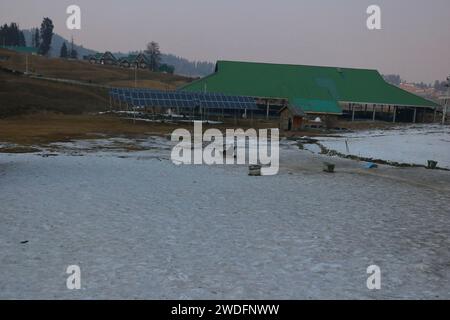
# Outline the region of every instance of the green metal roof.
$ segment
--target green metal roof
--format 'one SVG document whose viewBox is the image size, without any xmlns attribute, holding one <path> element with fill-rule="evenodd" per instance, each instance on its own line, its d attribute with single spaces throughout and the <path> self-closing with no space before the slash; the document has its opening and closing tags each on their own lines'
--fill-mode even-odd
<svg viewBox="0 0 450 320">
<path fill-rule="evenodd" d="M 342 110 L 341 108 L 336 100 L 318 100 L 299 98 L 294 98 L 292 102 L 293 105 L 302 109 L 306 113 L 321 113 L 338 114 L 342 114 Z"/>
<path fill-rule="evenodd" d="M 19 46 L 1 46 L 1 48 L 2 48 L 18 52 L 23 53 L 37 53 L 38 51 L 38 49 L 33 47 Z"/>
<path fill-rule="evenodd" d="M 304 103 L 306 109 L 321 110 L 316 112 L 343 113 L 337 102 L 347 102 L 407 106 L 436 107 L 438 104 L 386 83 L 377 70 L 328 67 L 262 63 L 223 61 L 218 61 L 215 73 L 211 75 L 184 86 L 180 90 L 193 91 L 218 92 L 228 94 L 273 98 L 286 98 L 293 104 Z"/>
<path fill-rule="evenodd" d="M 280 112 L 285 109 L 288 109 L 293 115 L 297 116 L 301 116 L 301 117 L 305 116 L 305 112 L 304 111 L 300 106 L 296 105 L 288 104 L 290 105 L 288 105 L 280 110 Z"/>
</svg>

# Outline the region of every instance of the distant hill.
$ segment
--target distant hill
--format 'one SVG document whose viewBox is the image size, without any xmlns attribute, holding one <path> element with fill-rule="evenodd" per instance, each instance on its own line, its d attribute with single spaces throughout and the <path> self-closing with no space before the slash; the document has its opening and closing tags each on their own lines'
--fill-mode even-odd
<svg viewBox="0 0 450 320">
<path fill-rule="evenodd" d="M 202 77 L 213 73 L 215 66 L 215 64 L 208 62 L 190 61 L 184 58 L 171 54 L 162 54 L 162 62 L 171 65 L 175 67 L 175 73 L 181 75 L 192 77 Z M 69 47 L 70 41 L 55 33 L 52 40 L 50 55 L 52 57 L 59 57 L 60 53 L 60 49 L 64 41 Z M 74 44 L 75 49 L 78 53 L 80 59 L 84 56 L 95 54 L 99 51 L 85 48 L 83 46 Z M 31 46 L 32 40 L 32 30 L 23 30 L 27 45 Z M 129 54 L 118 52 L 113 54 L 119 58 Z"/>
<path fill-rule="evenodd" d="M 69 48 L 70 46 L 70 40 L 68 40 L 57 34 L 54 34 L 52 40 L 50 55 L 52 57 L 59 57 L 60 53 L 60 49 L 64 41 Z M 83 56 L 88 55 L 94 54 L 98 51 L 87 49 L 82 46 L 74 44 L 74 48 L 78 53 L 80 60 Z M 32 40 L 32 31 L 30 30 L 23 30 L 24 35 L 28 46 L 31 46 Z"/>
<path fill-rule="evenodd" d="M 162 54 L 162 62 L 171 65 L 175 67 L 175 71 L 177 74 L 184 75 L 192 77 L 202 77 L 213 73 L 216 65 L 210 62 L 197 61 L 193 62 L 181 57 L 176 56 L 171 54 Z"/>
</svg>

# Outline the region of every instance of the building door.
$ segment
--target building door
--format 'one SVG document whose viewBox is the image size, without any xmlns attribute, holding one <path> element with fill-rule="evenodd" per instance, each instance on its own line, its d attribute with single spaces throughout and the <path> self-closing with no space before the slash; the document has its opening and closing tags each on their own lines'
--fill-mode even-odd
<svg viewBox="0 0 450 320">
<path fill-rule="evenodd" d="M 292 129 L 292 118 L 289 118 L 288 123 L 288 131 L 291 131 Z"/>
</svg>

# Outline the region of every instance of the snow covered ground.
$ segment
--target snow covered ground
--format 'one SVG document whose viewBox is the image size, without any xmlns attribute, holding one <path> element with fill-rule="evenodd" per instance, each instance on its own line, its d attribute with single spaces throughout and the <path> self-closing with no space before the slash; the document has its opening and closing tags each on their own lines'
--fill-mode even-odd
<svg viewBox="0 0 450 320">
<path fill-rule="evenodd" d="M 128 139 L 81 142 L 58 145 L 59 149 L 35 154 L 0 154 L 0 299 L 96 299 L 100 298 L 195 299 L 286 299 L 359 298 L 364 299 L 401 298 L 450 299 L 450 173 L 419 168 L 396 168 L 385 166 L 372 170 L 363 169 L 360 162 L 336 158 L 336 175 L 322 173 L 322 162 L 328 158 L 297 147 L 294 142 L 284 142 L 281 152 L 281 170 L 278 176 L 248 177 L 248 168 L 240 166 L 176 166 L 167 159 L 171 148 L 163 138 L 150 138 L 138 142 L 144 149 L 130 153 L 119 149 L 129 143 Z M 82 289 L 73 291 L 66 289 L 66 267 L 73 264 L 81 266 Z M 380 266 L 382 273 L 382 290 L 368 291 L 366 268 L 373 264 Z"/>
<path fill-rule="evenodd" d="M 328 149 L 337 151 L 344 154 L 348 154 L 363 157 L 409 164 L 426 165 L 428 160 L 433 160 L 438 161 L 438 166 L 450 169 L 450 126 L 428 125 L 417 125 L 410 127 L 401 127 L 390 130 L 378 130 L 354 132 L 354 133 L 341 134 L 337 137 L 328 137 L 319 139 L 321 143 Z"/>
</svg>

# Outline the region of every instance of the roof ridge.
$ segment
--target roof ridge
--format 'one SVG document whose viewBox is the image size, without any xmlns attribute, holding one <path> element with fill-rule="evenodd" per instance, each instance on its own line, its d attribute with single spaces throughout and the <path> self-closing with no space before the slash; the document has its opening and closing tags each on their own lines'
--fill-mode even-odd
<svg viewBox="0 0 450 320">
<path fill-rule="evenodd" d="M 329 66 L 311 65 L 301 64 L 283 63 L 261 62 L 248 61 L 228 60 L 217 60 L 217 63 L 221 63 L 223 62 L 230 63 L 234 63 L 255 64 L 264 65 L 285 66 L 306 67 L 323 68 L 336 69 L 357 70 L 374 71 L 379 73 L 378 69 L 366 68 L 347 67 L 333 66 Z"/>
</svg>

